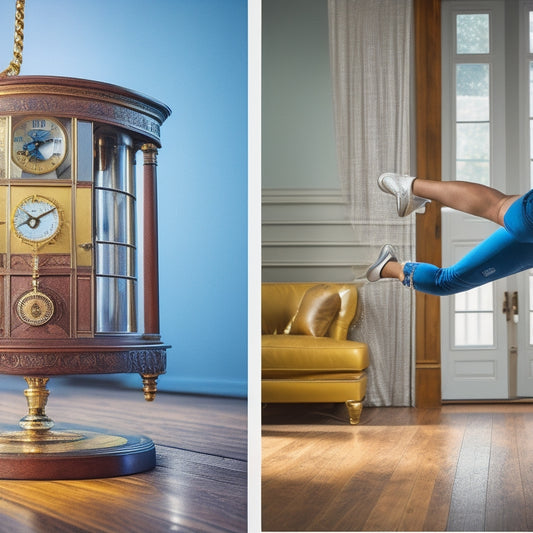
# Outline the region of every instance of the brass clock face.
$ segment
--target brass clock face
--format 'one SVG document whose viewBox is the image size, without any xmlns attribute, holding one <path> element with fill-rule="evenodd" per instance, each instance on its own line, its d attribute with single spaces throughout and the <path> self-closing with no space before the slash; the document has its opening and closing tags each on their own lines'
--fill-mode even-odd
<svg viewBox="0 0 533 533">
<path fill-rule="evenodd" d="M 58 234 L 61 228 L 62 217 L 57 205 L 51 200 L 39 195 L 32 195 L 22 200 L 15 208 L 12 218 L 12 228 L 16 235 L 24 242 L 31 245 L 39 246 L 53 240 Z"/>
<path fill-rule="evenodd" d="M 59 167 L 64 160 L 67 152 L 67 133 L 63 126 L 57 121 L 49 118 L 39 117 L 32 117 L 19 122 L 14 126 L 12 140 L 12 158 L 15 164 L 28 173 L 40 175 L 52 172 Z"/>
</svg>

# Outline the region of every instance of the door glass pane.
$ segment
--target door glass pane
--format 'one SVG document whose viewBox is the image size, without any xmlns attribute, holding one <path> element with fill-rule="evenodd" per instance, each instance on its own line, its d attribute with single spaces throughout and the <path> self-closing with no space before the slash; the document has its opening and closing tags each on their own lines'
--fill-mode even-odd
<svg viewBox="0 0 533 533">
<path fill-rule="evenodd" d="M 533 134 L 532 136 L 533 128 L 533 61 L 529 61 L 529 111 L 530 133 L 530 184 L 533 188 Z M 532 12 L 530 12 L 530 40 L 531 38 L 531 22 Z M 530 47 L 531 45 L 531 39 L 530 41 Z"/>
<path fill-rule="evenodd" d="M 533 275 L 531 275 L 532 271 L 530 269 L 529 272 L 529 325 L 529 329 L 530 333 L 529 338 L 529 344 L 533 346 Z"/>
<path fill-rule="evenodd" d="M 529 61 L 529 99 L 530 105 L 529 116 L 531 117 L 533 113 L 533 61 Z"/>
<path fill-rule="evenodd" d="M 489 14 L 459 14 L 456 19 L 457 37 L 457 54 L 485 54 L 490 52 Z"/>
<path fill-rule="evenodd" d="M 490 185 L 490 123 L 458 123 L 456 130 L 457 143 L 456 150 L 456 179 L 470 181 L 487 185 Z"/>
<path fill-rule="evenodd" d="M 529 11 L 529 49 L 530 53 L 533 53 L 533 12 Z"/>
<path fill-rule="evenodd" d="M 492 284 L 487 284 L 455 295 L 455 311 L 493 311 L 493 295 Z"/>
<path fill-rule="evenodd" d="M 458 122 L 473 121 L 489 121 L 490 117 L 489 94 L 489 64 L 458 64 L 456 67 L 456 118 Z"/>
<path fill-rule="evenodd" d="M 454 295 L 454 320 L 455 324 L 454 333 L 454 346 L 492 346 L 494 343 L 493 328 L 493 317 L 494 313 L 493 296 L 493 288 L 492 284 L 487 284 L 480 287 Z"/>
<path fill-rule="evenodd" d="M 472 347 L 485 346 L 493 346 L 493 317 L 492 313 L 455 313 L 455 346 L 468 346 Z"/>
</svg>

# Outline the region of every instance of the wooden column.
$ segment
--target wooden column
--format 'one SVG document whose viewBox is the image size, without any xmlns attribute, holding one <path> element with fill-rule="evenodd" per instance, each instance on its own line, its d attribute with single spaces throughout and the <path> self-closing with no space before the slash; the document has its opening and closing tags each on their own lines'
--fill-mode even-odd
<svg viewBox="0 0 533 533">
<path fill-rule="evenodd" d="M 155 144 L 148 143 L 141 146 L 144 158 L 143 174 L 144 204 L 143 210 L 144 222 L 143 232 L 144 258 L 143 262 L 144 266 L 144 337 L 156 340 L 160 339 L 159 304 L 158 259 L 158 243 L 157 198 L 157 148 Z"/>
<path fill-rule="evenodd" d="M 416 109 L 416 126 L 417 176 L 435 180 L 441 180 L 441 4 L 440 0 L 414 0 L 415 33 Z M 416 369 L 415 390 L 417 407 L 439 407 L 441 402 L 440 302 L 438 297 L 417 292 L 416 301 Z M 417 260 L 441 265 L 441 228 L 440 205 L 432 201 L 423 216 L 417 215 L 416 232 Z"/>
</svg>

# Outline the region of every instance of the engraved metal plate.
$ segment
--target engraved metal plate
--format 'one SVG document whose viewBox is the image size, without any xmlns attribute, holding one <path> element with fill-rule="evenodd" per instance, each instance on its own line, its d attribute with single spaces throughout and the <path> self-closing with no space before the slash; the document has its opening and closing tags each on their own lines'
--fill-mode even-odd
<svg viewBox="0 0 533 533">
<path fill-rule="evenodd" d="M 52 300 L 44 294 L 38 291 L 33 290 L 22 295 L 17 304 L 16 311 L 20 319 L 25 323 L 32 326 L 40 326 L 45 324 L 52 318 L 54 311 L 54 306 Z"/>
</svg>

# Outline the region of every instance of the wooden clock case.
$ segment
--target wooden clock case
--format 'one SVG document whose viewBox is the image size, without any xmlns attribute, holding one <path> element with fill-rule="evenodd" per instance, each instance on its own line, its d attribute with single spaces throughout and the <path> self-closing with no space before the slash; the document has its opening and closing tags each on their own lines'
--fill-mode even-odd
<svg viewBox="0 0 533 533">
<path fill-rule="evenodd" d="M 81 451 L 78 439 L 67 446 L 67 450 L 59 453 L 49 437 L 53 432 L 44 410 L 48 393 L 46 383 L 51 376 L 85 374 L 139 373 L 143 379 L 145 398 L 151 401 L 155 396 L 157 376 L 165 372 L 167 346 L 161 341 L 159 327 L 157 219 L 157 151 L 160 146 L 160 128 L 171 110 L 163 104 L 131 90 L 100 82 L 71 78 L 40 76 L 18 76 L 0 78 L 0 373 L 24 376 L 29 385 L 26 393 L 30 412 L 21 423 L 24 438 L 0 435 L 0 478 L 44 479 L 74 477 L 94 477 L 127 474 L 152 468 L 155 464 L 154 444 L 146 437 L 119 439 L 104 452 L 97 445 Z M 39 287 L 54 303 L 54 314 L 46 324 L 38 327 L 24 323 L 17 314 L 16 303 L 32 284 L 32 250 L 14 235 L 10 222 L 14 205 L 30 193 L 52 198 L 61 206 L 64 222 L 58 239 L 38 250 Z M 13 126 L 27 117 L 52 117 L 63 124 L 69 134 L 69 148 L 66 161 L 54 174 L 42 176 L 22 172 L 10 158 Z M 135 187 L 135 153 L 140 150 L 143 154 L 143 187 Z M 29 454 L 21 453 L 14 441 L 25 439 L 37 443 L 42 451 Z M 137 224 L 136 215 L 140 198 L 142 202 L 142 228 Z M 143 247 L 142 257 L 136 257 L 140 240 Z M 109 224 L 117 224 L 115 230 L 109 231 Z M 86 446 L 88 436 L 81 437 Z"/>
</svg>

